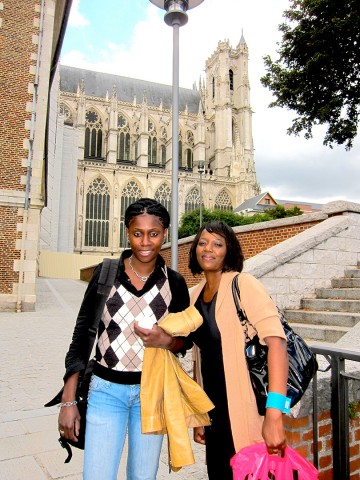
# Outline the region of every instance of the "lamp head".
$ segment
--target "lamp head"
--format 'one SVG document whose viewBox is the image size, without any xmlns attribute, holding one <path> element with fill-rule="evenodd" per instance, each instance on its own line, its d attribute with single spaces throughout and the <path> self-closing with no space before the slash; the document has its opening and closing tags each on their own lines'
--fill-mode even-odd
<svg viewBox="0 0 360 480">
<path fill-rule="evenodd" d="M 205 0 L 150 0 L 154 5 L 165 10 L 166 12 L 164 19 L 165 23 L 170 26 L 176 25 L 182 26 L 186 24 L 188 20 L 187 14 L 186 13 L 188 9 L 194 8 Z"/>
<path fill-rule="evenodd" d="M 167 11 L 171 3 L 182 3 L 185 10 L 186 11 L 189 9 L 195 8 L 196 7 L 204 1 L 205 0 L 148 0 L 156 6 L 163 9 Z"/>
</svg>

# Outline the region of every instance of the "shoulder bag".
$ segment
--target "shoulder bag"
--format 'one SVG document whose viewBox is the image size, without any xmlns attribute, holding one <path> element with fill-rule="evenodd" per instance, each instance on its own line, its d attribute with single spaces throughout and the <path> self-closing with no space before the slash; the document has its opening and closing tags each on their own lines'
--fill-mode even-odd
<svg viewBox="0 0 360 480">
<path fill-rule="evenodd" d="M 280 318 L 286 337 L 289 362 L 289 370 L 287 386 L 287 396 L 291 401 L 291 408 L 299 402 L 313 377 L 318 369 L 318 366 L 315 355 L 300 335 L 294 332 L 287 322 L 283 312 L 278 308 Z M 240 292 L 237 275 L 232 282 L 232 290 L 234 301 L 238 316 L 244 331 L 245 339 L 245 354 L 251 382 L 256 399 L 258 411 L 259 415 L 265 415 L 268 390 L 268 369 L 267 356 L 268 346 L 260 344 L 259 338 L 257 334 L 251 339 L 248 334 L 248 325 L 250 325 L 256 330 L 254 326 L 250 322 L 241 308 L 239 301 L 240 297 Z"/>
</svg>

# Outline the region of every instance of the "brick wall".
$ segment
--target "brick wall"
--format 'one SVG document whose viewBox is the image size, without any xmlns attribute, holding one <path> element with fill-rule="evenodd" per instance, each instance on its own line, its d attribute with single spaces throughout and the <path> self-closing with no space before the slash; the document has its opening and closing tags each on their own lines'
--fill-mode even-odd
<svg viewBox="0 0 360 480">
<path fill-rule="evenodd" d="M 37 44 L 34 40 L 38 34 L 39 12 L 39 2 L 28 0 L 3 0 L 0 15 L 0 131 L 0 189 L 9 193 L 7 201 L 0 206 L 0 223 L 1 227 L 0 244 L 1 253 L 0 266 L 0 294 L 13 294 L 14 284 L 18 283 L 18 272 L 14 272 L 14 261 L 20 259 L 20 253 L 16 242 L 20 237 L 18 224 L 23 219 L 17 215 L 21 206 L 20 197 L 24 195 L 26 170 L 28 152 L 27 147 L 31 114 L 32 93 L 28 86 L 34 81 L 34 67 L 36 63 Z M 17 197 L 18 201 L 12 204 L 13 197 Z M 12 192 L 21 192 L 16 195 Z"/>
<path fill-rule="evenodd" d="M 298 234 L 316 225 L 319 221 L 308 222 L 304 221 L 304 223 L 292 224 L 278 227 L 264 228 L 265 223 L 253 225 L 251 230 L 239 231 L 243 227 L 234 227 L 237 237 L 242 247 L 243 252 L 246 259 L 250 258 L 281 242 Z M 188 269 L 188 256 L 193 237 L 189 237 L 189 241 L 184 240 L 180 240 L 178 248 L 178 270 L 184 277 L 189 287 L 193 286 L 199 282 L 199 276 L 194 277 Z M 161 253 L 169 267 L 171 260 L 171 248 L 166 246 Z"/>
<path fill-rule="evenodd" d="M 16 239 L 20 238 L 20 234 L 16 231 L 19 218 L 17 215 L 17 209 L 5 207 L 0 207 L 0 224 L 2 226 L 0 233 L 0 250 L 1 254 L 0 271 L 0 291 L 3 293 L 11 293 L 13 288 L 13 283 L 17 282 L 18 276 L 17 272 L 14 272 L 13 266 L 15 260 L 19 259 L 20 255 L 19 250 L 16 249 Z"/>
<path fill-rule="evenodd" d="M 313 434 L 312 415 L 297 418 L 285 417 L 285 424 L 288 444 L 294 448 L 304 457 L 312 462 L 313 458 Z M 319 469 L 319 480 L 341 480 L 334 478 L 333 473 L 332 442 L 332 424 L 330 411 L 326 411 L 319 414 L 318 444 L 319 460 L 318 471 Z M 359 416 L 360 408 L 360 404 L 358 404 L 357 412 L 357 417 L 350 420 L 349 429 L 349 440 L 350 480 L 359 480 L 360 476 L 360 420 Z"/>
<path fill-rule="evenodd" d="M 0 188 L 8 189 L 24 190 L 25 186 L 21 181 L 21 175 L 26 175 L 26 166 L 22 165 L 22 160 L 27 157 L 27 152 L 24 148 L 24 139 L 29 137 L 29 133 L 25 126 L 25 121 L 31 119 L 31 112 L 27 110 L 27 103 L 32 101 L 32 96 L 27 85 L 34 80 L 34 75 L 30 71 L 30 64 L 35 64 L 37 45 L 32 41 L 33 35 L 37 34 L 38 30 L 34 25 L 34 18 L 39 16 L 35 11 L 35 3 L 31 1 L 22 1 L 4 0 L 2 15 L 4 19 L 0 31 L 1 37 L 0 60 L 0 109 L 1 113 L 0 120 L 1 142 L 0 160 L 3 166 L 0 178 Z M 20 30 L 22 34 L 18 35 Z M 31 61 L 34 56 L 35 60 Z"/>
<path fill-rule="evenodd" d="M 20 243 L 22 227 L 22 208 L 24 204 L 24 194 L 26 186 L 26 179 L 33 93 L 33 86 L 37 56 L 40 15 L 40 2 L 33 0 L 3 0 L 0 15 L 0 121 L 0 163 L 1 167 L 0 184 L 1 195 L 0 218 L 1 231 L 0 290 L 2 302 L 0 306 L 6 309 L 15 302 L 19 273 L 15 267 L 14 262 L 20 258 Z M 29 241 L 23 245 L 29 246 Z M 25 253 L 25 259 L 30 257 Z"/>
</svg>

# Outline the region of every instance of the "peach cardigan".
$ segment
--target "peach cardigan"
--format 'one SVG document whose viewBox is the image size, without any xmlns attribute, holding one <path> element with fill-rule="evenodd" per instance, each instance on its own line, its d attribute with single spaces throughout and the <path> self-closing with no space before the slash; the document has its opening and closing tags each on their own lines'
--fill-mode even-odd
<svg viewBox="0 0 360 480">
<path fill-rule="evenodd" d="M 261 434 L 263 417 L 258 415 L 255 398 L 251 385 L 244 353 L 244 333 L 236 312 L 232 294 L 231 283 L 237 272 L 227 272 L 222 274 L 216 301 L 215 312 L 215 319 L 221 335 L 223 358 L 230 420 L 235 449 L 237 451 L 246 446 L 254 443 L 263 441 Z M 256 327 L 261 343 L 264 343 L 264 338 L 268 336 L 277 336 L 286 339 L 276 308 L 265 287 L 252 275 L 245 273 L 241 273 L 238 280 L 240 291 L 240 303 L 250 322 Z M 202 385 L 199 350 L 195 345 L 194 350 L 194 356 L 197 380 Z M 206 281 L 204 279 L 190 291 L 191 304 L 195 303 Z M 253 334 L 249 328 L 249 334 L 252 338 Z"/>
</svg>

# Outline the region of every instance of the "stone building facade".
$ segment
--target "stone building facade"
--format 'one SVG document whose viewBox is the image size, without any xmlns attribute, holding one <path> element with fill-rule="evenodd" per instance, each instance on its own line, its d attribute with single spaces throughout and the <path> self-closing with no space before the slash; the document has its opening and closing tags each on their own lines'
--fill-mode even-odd
<svg viewBox="0 0 360 480">
<path fill-rule="evenodd" d="M 40 224 L 40 213 L 45 201 L 44 188 L 46 123 L 47 117 L 47 99 L 52 76 L 52 69 L 57 61 L 72 0 L 0 0 L 0 163 L 1 167 L 0 184 L 0 310 L 33 310 L 35 303 L 35 282 L 39 242 Z"/>
<path fill-rule="evenodd" d="M 124 211 L 131 202 L 144 196 L 159 199 L 171 212 L 171 176 L 172 154 L 171 107 L 172 87 L 150 82 L 60 65 L 58 82 L 54 82 L 51 113 L 52 135 L 49 142 L 48 203 L 42 214 L 41 249 L 64 252 L 117 254 L 126 244 Z M 219 42 L 216 50 L 206 62 L 206 78 L 200 80 L 198 87 L 179 90 L 179 215 L 200 207 L 200 199 L 206 208 L 233 209 L 245 200 L 260 193 L 255 171 L 248 69 L 248 47 L 242 35 L 238 45 L 235 49 L 226 41 Z M 204 169 L 200 182 L 199 165 Z"/>
</svg>

